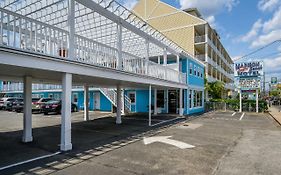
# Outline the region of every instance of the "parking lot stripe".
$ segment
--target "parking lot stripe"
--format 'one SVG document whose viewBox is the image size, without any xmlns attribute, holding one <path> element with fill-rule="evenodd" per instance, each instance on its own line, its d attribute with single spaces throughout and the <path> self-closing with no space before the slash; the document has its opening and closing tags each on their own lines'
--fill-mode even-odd
<svg viewBox="0 0 281 175">
<path fill-rule="evenodd" d="M 59 154 L 62 152 L 57 152 L 55 153 L 46 155 L 31 159 L 24 161 L 9 165 L 5 166 L 0 168 L 0 171 L 13 167 L 21 165 L 35 161 L 42 159 L 48 158 Z"/>
<path fill-rule="evenodd" d="M 240 118 L 239 120 L 242 120 L 245 114 L 246 113 L 243 113 Z"/>
<path fill-rule="evenodd" d="M 233 116 L 237 113 L 235 112 L 231 115 Z"/>
<path fill-rule="evenodd" d="M 169 122 L 180 119 L 184 119 L 182 117 L 178 117 L 173 119 L 163 121 L 155 124 L 151 125 L 152 127 L 155 126 L 165 123 Z"/>
</svg>

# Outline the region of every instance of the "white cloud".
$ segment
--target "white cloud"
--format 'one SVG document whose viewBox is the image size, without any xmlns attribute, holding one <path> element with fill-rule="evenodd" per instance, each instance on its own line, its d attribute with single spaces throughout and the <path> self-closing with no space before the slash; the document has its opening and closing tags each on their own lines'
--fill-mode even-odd
<svg viewBox="0 0 281 175">
<path fill-rule="evenodd" d="M 261 0 L 258 2 L 258 6 L 259 10 L 264 11 L 271 11 L 275 9 L 277 7 L 278 7 L 279 2 L 280 4 L 280 0 Z"/>
<path fill-rule="evenodd" d="M 274 30 L 268 33 L 260 35 L 258 38 L 251 43 L 251 47 L 254 48 L 260 47 L 270 43 L 278 39 L 280 39 L 280 37 L 281 29 L 277 30 Z"/>
<path fill-rule="evenodd" d="M 214 28 L 215 28 L 217 24 L 216 24 L 215 20 L 215 16 L 211 15 L 213 16 L 210 16 L 206 17 L 206 21 Z"/>
<path fill-rule="evenodd" d="M 280 6 L 277 11 L 276 11 L 271 19 L 265 22 L 263 28 L 264 32 L 268 32 L 268 31 L 276 29 L 281 28 L 281 6 Z"/>
<path fill-rule="evenodd" d="M 226 8 L 229 11 L 231 11 L 234 6 L 238 4 L 239 1 L 237 0 L 207 0 L 209 1 L 203 0 L 179 0 L 179 2 L 181 6 L 182 9 L 191 8 L 198 8 L 201 13 L 206 17 L 214 15 L 220 12 Z"/>
<path fill-rule="evenodd" d="M 243 42 L 247 42 L 251 40 L 259 34 L 259 32 L 263 25 L 262 24 L 262 20 L 260 19 L 256 21 L 253 25 L 250 31 L 245 35 L 241 37 L 241 39 Z"/>
</svg>

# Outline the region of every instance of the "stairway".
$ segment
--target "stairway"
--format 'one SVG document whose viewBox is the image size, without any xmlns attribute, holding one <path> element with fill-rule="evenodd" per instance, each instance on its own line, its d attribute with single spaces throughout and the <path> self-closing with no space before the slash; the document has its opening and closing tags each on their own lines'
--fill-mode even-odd
<svg viewBox="0 0 281 175">
<path fill-rule="evenodd" d="M 105 97 L 113 104 L 113 106 L 117 107 L 117 93 L 115 89 L 103 88 L 101 88 L 99 89 L 102 94 L 106 96 Z M 130 113 L 131 111 L 131 101 L 129 97 L 123 94 L 122 93 L 122 98 L 124 95 L 124 109 L 125 107 L 124 112 L 126 113 Z"/>
</svg>

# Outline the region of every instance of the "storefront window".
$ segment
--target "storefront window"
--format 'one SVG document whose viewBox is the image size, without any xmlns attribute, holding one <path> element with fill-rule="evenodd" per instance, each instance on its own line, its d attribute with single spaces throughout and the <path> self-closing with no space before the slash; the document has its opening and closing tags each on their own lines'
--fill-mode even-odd
<svg viewBox="0 0 281 175">
<path fill-rule="evenodd" d="M 192 108 L 192 90 L 190 90 L 189 95 L 189 108 Z"/>
</svg>

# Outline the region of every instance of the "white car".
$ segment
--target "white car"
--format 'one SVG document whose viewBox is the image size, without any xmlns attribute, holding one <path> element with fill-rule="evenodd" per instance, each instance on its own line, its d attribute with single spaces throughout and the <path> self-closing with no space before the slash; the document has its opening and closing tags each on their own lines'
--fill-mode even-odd
<svg viewBox="0 0 281 175">
<path fill-rule="evenodd" d="M 7 105 L 10 101 L 12 101 L 17 97 L 3 97 L 5 98 L 1 98 L 0 101 L 0 109 L 6 109 Z"/>
</svg>

